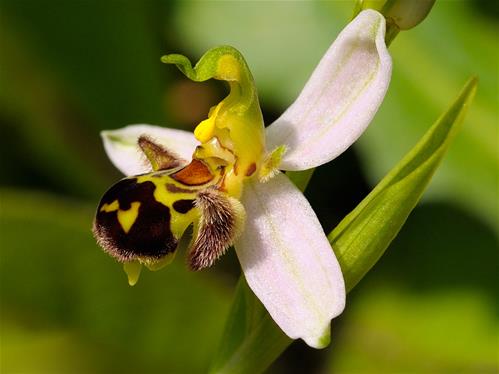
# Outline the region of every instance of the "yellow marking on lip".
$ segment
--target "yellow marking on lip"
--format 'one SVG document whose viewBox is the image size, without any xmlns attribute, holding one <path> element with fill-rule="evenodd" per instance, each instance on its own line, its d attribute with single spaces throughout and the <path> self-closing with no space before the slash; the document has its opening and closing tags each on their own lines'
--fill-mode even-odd
<svg viewBox="0 0 499 374">
<path fill-rule="evenodd" d="M 118 210 L 117 217 L 119 222 L 123 229 L 125 233 L 128 233 L 138 216 L 139 210 L 139 208 L 141 204 L 140 202 L 132 202 L 131 205 L 130 209 L 126 210 Z"/>
<path fill-rule="evenodd" d="M 100 207 L 100 212 L 104 212 L 109 213 L 115 211 L 119 209 L 119 203 L 117 199 L 110 204 L 107 203 L 103 204 L 101 208 Z"/>
<path fill-rule="evenodd" d="M 181 238 L 185 230 L 194 220 L 198 219 L 199 214 L 197 209 L 195 207 L 185 214 L 178 213 L 173 207 L 173 204 L 178 200 L 187 199 L 194 200 L 196 197 L 199 190 L 208 187 L 206 186 L 200 187 L 194 186 L 190 186 L 186 190 L 186 186 L 172 178 L 170 173 L 166 173 L 162 175 L 158 174 L 148 174 L 137 177 L 138 183 L 151 182 L 155 185 L 155 189 L 153 195 L 155 201 L 162 204 L 170 209 L 170 228 L 175 238 Z M 218 180 L 214 178 L 210 183 L 210 185 Z M 178 188 L 178 192 L 174 191 Z"/>
</svg>

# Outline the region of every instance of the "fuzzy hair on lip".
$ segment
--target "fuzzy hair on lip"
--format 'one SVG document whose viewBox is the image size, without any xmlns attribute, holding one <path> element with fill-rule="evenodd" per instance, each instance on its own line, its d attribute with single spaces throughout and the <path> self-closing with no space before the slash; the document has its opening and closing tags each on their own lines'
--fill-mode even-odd
<svg viewBox="0 0 499 374">
<path fill-rule="evenodd" d="M 189 253 L 188 260 L 189 268 L 196 271 L 211 266 L 234 242 L 242 231 L 245 220 L 245 210 L 241 203 L 237 200 L 215 189 L 208 189 L 199 193 L 195 203 L 196 207 L 200 210 L 201 216 L 196 238 Z"/>
</svg>

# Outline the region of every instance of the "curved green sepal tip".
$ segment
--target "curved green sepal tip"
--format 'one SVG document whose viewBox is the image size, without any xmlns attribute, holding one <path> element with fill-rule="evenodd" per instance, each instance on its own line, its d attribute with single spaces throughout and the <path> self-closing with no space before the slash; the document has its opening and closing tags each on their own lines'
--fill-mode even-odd
<svg viewBox="0 0 499 374">
<path fill-rule="evenodd" d="M 194 67 L 188 58 L 179 54 L 170 54 L 162 57 L 161 62 L 169 64 L 175 64 L 180 71 L 190 79 L 196 82 L 202 82 L 211 79 L 223 80 L 229 82 L 230 86 L 230 99 L 227 104 L 239 103 L 241 111 L 246 111 L 253 106 L 258 105 L 257 93 L 253 78 L 246 62 L 241 53 L 233 47 L 229 46 L 219 46 L 208 50 L 201 58 Z"/>
<path fill-rule="evenodd" d="M 160 57 L 162 62 L 168 64 L 175 64 L 180 71 L 190 79 L 194 81 L 201 81 L 206 80 L 212 77 L 207 77 L 203 79 L 198 77 L 198 73 L 192 67 L 190 60 L 186 57 L 182 55 L 178 54 L 171 54 Z"/>
<path fill-rule="evenodd" d="M 167 64 L 175 64 L 179 70 L 183 73 L 190 79 L 197 82 L 201 82 L 210 79 L 215 79 L 229 81 L 236 81 L 242 84 L 248 83 L 253 84 L 253 79 L 245 60 L 241 53 L 233 47 L 229 46 L 220 46 L 210 49 L 205 53 L 193 68 L 189 58 L 179 54 L 171 54 L 162 56 L 161 61 Z"/>
</svg>

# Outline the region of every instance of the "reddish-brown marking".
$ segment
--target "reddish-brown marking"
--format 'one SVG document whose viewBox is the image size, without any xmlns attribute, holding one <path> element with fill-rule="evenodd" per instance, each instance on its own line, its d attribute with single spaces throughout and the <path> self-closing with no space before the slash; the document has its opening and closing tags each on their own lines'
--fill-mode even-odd
<svg viewBox="0 0 499 374">
<path fill-rule="evenodd" d="M 238 168 L 239 164 L 238 166 L 238 161 L 236 158 L 236 160 L 233 167 L 233 171 L 236 176 L 237 176 L 239 171 Z"/>
<path fill-rule="evenodd" d="M 166 188 L 169 192 L 176 193 L 194 193 L 197 191 L 184 188 L 179 187 L 173 184 L 168 183 L 166 184 Z"/>
<path fill-rule="evenodd" d="M 193 159 L 191 163 L 184 168 L 177 172 L 171 175 L 173 179 L 185 185 L 191 186 L 195 186 L 204 184 L 210 181 L 214 178 L 209 169 L 203 162 L 195 159 Z"/>
<path fill-rule="evenodd" d="M 252 175 L 256 170 L 256 164 L 254 163 L 252 163 L 248 168 L 246 172 L 246 176 L 248 176 L 248 177 Z"/>
</svg>

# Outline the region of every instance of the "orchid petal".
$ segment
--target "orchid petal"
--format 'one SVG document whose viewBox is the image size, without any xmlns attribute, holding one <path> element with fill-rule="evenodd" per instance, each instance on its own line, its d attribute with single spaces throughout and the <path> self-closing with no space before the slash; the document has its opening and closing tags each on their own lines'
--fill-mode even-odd
<svg viewBox="0 0 499 374">
<path fill-rule="evenodd" d="M 245 186 L 242 202 L 246 209 L 247 219 L 245 230 L 235 245 L 237 254 L 249 286 L 261 301 L 279 327 L 292 339 L 302 338 L 310 347 L 323 348 L 329 343 L 330 331 L 330 320 L 341 313 L 345 304 L 345 289 L 341 270 L 317 217 L 306 199 L 284 174 L 279 174 L 266 183 L 250 182 Z"/>
<path fill-rule="evenodd" d="M 341 33 L 325 54 L 297 99 L 274 123 L 267 128 L 268 150 L 280 145 L 287 145 L 288 151 L 284 156 L 280 168 L 284 170 L 303 170 L 319 166 L 332 160 L 344 151 L 361 135 L 373 118 L 385 95 L 390 81 L 392 63 L 384 41 L 385 29 L 385 19 L 381 14 L 373 10 L 365 10 L 358 15 Z"/>
<path fill-rule="evenodd" d="M 152 170 L 151 166 L 141 151 L 137 143 L 139 136 L 146 135 L 150 137 L 155 141 L 184 160 L 189 160 L 198 143 L 191 132 L 181 130 L 164 128 L 157 126 L 142 124 L 130 125 L 120 129 L 102 131 L 101 135 L 104 143 L 104 147 L 107 154 L 112 163 L 123 173 L 128 176 L 151 172 Z"/>
</svg>

